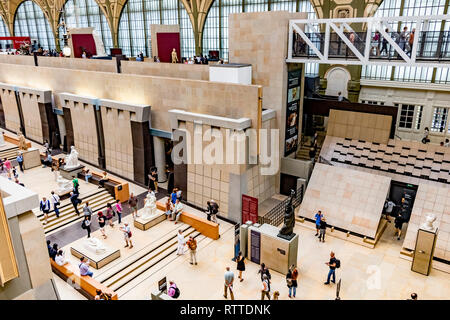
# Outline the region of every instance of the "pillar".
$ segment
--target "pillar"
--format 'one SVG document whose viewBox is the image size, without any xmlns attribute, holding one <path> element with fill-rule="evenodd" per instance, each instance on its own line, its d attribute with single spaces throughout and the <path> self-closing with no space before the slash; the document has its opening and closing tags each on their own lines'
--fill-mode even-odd
<svg viewBox="0 0 450 320">
<path fill-rule="evenodd" d="M 154 151 L 155 165 L 157 169 L 158 173 L 158 182 L 162 183 L 167 181 L 167 178 L 165 174 L 166 165 L 165 156 L 165 146 L 164 139 L 160 137 L 156 136 L 153 136 L 153 145 Z"/>
</svg>

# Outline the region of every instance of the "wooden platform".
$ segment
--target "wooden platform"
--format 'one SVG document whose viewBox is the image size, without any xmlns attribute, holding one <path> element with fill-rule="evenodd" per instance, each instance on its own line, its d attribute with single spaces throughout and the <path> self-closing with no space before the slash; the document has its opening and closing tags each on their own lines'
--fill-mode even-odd
<svg viewBox="0 0 450 320">
<path fill-rule="evenodd" d="M 134 221 L 134 226 L 139 229 L 145 231 L 158 224 L 167 219 L 167 217 L 165 213 L 159 210 L 157 212 L 158 214 L 153 219 L 149 220 L 145 220 L 140 217 L 137 217 Z"/>
</svg>

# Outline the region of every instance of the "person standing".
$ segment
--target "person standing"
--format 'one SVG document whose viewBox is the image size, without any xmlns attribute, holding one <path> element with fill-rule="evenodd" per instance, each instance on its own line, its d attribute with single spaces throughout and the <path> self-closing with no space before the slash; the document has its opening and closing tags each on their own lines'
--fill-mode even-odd
<svg viewBox="0 0 450 320">
<path fill-rule="evenodd" d="M 296 265 L 292 265 L 289 269 L 287 274 L 286 277 L 287 286 L 289 290 L 289 298 L 291 298 L 291 296 L 296 297 L 296 290 L 298 285 L 297 281 L 298 275 L 298 271 L 295 266 Z"/>
<path fill-rule="evenodd" d="M 107 203 L 106 215 L 106 219 L 111 228 L 115 227 L 114 226 L 113 221 L 112 223 L 113 216 L 113 212 L 112 207 L 110 203 Z"/>
<path fill-rule="evenodd" d="M 338 266 L 338 261 L 335 257 L 335 253 L 333 252 L 330 253 L 330 258 L 329 262 L 326 263 L 327 266 L 329 266 L 329 272 L 327 277 L 327 281 L 323 284 L 327 285 L 331 283 L 330 282 L 331 277 L 333 277 L 333 281 L 332 279 L 331 282 L 335 283 L 335 270 Z"/>
<path fill-rule="evenodd" d="M 79 194 L 72 192 L 70 192 L 70 200 L 75 210 L 75 212 L 78 216 L 80 213 L 77 207 L 82 201 L 78 199 Z"/>
<path fill-rule="evenodd" d="M 405 51 L 407 38 L 408 34 L 407 33 L 407 29 L 409 29 L 405 26 L 400 34 L 400 40 L 399 44 L 401 49 L 404 51 Z"/>
<path fill-rule="evenodd" d="M 132 212 L 133 219 L 139 217 L 137 213 L 138 211 L 137 206 L 138 200 L 136 196 L 134 196 L 133 192 L 132 192 L 128 201 L 128 206 L 129 204 L 130 209 Z"/>
<path fill-rule="evenodd" d="M 81 257 L 79 267 L 81 277 L 82 276 L 87 276 L 91 277 L 93 276 L 93 272 L 89 270 L 89 259 L 86 260 L 85 257 Z"/>
<path fill-rule="evenodd" d="M 269 301 L 270 299 L 270 293 L 269 282 L 268 278 L 266 274 L 264 274 L 263 277 L 262 282 L 261 299 L 262 300 L 266 299 L 264 298 L 267 297 Z"/>
<path fill-rule="evenodd" d="M 190 251 L 190 262 L 191 266 L 193 264 L 197 265 L 197 258 L 196 254 L 197 244 L 196 240 L 191 236 L 190 235 L 187 245 Z"/>
<path fill-rule="evenodd" d="M 316 151 L 315 147 L 311 147 L 309 153 L 310 160 L 314 166 L 315 161 Z"/>
<path fill-rule="evenodd" d="M 182 229 L 178 230 L 177 238 L 178 244 L 177 251 L 177 255 L 181 255 L 184 254 L 184 247 L 186 244 L 186 242 L 184 236 L 182 234 Z"/>
<path fill-rule="evenodd" d="M 425 144 L 430 142 L 430 139 L 428 138 L 429 134 L 429 129 L 427 126 L 424 130 L 424 136 L 422 140 L 422 143 Z"/>
<path fill-rule="evenodd" d="M 315 217 L 316 231 L 315 237 L 316 236 L 320 235 L 319 234 L 320 228 L 320 222 L 323 216 L 322 212 L 320 210 L 315 214 L 314 219 Z"/>
<path fill-rule="evenodd" d="M 233 285 L 234 278 L 234 274 L 231 270 L 230 272 L 230 267 L 226 267 L 226 271 L 224 276 L 225 280 L 224 287 L 224 296 L 227 300 L 227 295 L 228 289 L 230 292 L 230 296 L 231 300 L 234 300 Z"/>
<path fill-rule="evenodd" d="M 124 239 L 126 243 L 125 248 L 127 247 L 131 248 L 129 249 L 133 248 L 133 246 L 131 238 L 132 235 L 131 230 L 127 222 L 124 222 L 124 226 L 119 229 L 124 233 Z"/>
<path fill-rule="evenodd" d="M 325 217 L 322 217 L 321 221 L 320 222 L 319 239 L 319 243 L 320 241 L 325 242 L 325 236 L 327 225 Z"/>
<path fill-rule="evenodd" d="M 388 199 L 387 199 L 384 206 L 385 210 L 385 215 L 386 219 L 390 224 L 391 222 L 391 221 L 389 217 L 392 214 L 395 207 L 395 203 L 392 200 Z"/>
<path fill-rule="evenodd" d="M 116 203 L 113 209 L 117 215 L 118 219 L 118 224 L 121 224 L 122 213 L 123 209 L 122 210 L 122 205 L 119 199 L 118 200 L 117 198 Z"/>
<path fill-rule="evenodd" d="M 91 226 L 90 216 L 86 215 L 85 214 L 84 219 L 82 223 L 82 228 L 86 230 L 88 235 L 87 234 L 87 238 L 90 238 L 91 231 L 90 224 Z"/>
<path fill-rule="evenodd" d="M 44 215 L 44 224 L 47 224 L 48 220 L 48 214 L 50 211 L 51 206 L 50 205 L 50 201 L 44 197 L 43 198 L 40 202 L 40 211 L 42 211 Z"/>
<path fill-rule="evenodd" d="M 259 273 L 261 277 L 261 281 L 263 281 L 263 276 L 266 275 L 267 275 L 269 291 L 270 291 L 270 287 L 271 281 L 270 283 L 271 278 L 271 275 L 269 270 L 265 265 L 265 263 L 261 263 L 260 268 L 261 269 L 257 272 Z"/>
<path fill-rule="evenodd" d="M 412 49 L 414 41 L 415 32 L 415 28 L 414 27 L 410 33 L 409 32 L 408 41 L 408 49 L 406 53 L 410 55 L 411 56 Z"/>
<path fill-rule="evenodd" d="M 99 224 L 100 230 L 104 239 L 106 239 L 107 238 L 104 227 L 105 227 L 106 221 L 105 217 L 104 217 L 102 212 L 100 210 L 97 215 L 98 222 Z"/>
<path fill-rule="evenodd" d="M 382 56 L 383 52 L 386 52 L 387 57 L 389 55 L 388 46 L 387 48 L 388 42 L 388 41 L 386 37 L 383 37 L 382 44 L 382 48 L 380 52 L 380 56 L 381 54 Z M 385 30 L 386 34 L 388 34 L 389 30 L 387 27 Z"/>
<path fill-rule="evenodd" d="M 401 211 L 400 211 L 394 221 L 395 229 L 394 237 L 397 236 L 397 240 L 400 240 L 401 235 L 402 231 L 402 226 L 404 222 L 404 220 Z"/>
<path fill-rule="evenodd" d="M 84 207 L 83 205 L 83 210 L 84 216 L 88 216 L 89 218 L 90 220 L 93 214 L 92 208 L 90 207 L 89 202 L 90 201 L 86 201 Z"/>
<path fill-rule="evenodd" d="M 51 195 L 50 200 L 51 198 L 51 202 L 53 205 L 53 207 L 56 217 L 59 218 L 59 210 L 58 206 L 60 205 L 60 197 L 53 192 L 55 191 L 51 191 Z"/>
<path fill-rule="evenodd" d="M 211 200 L 211 221 L 215 223 L 219 223 L 217 221 L 217 216 L 219 209 L 219 207 L 217 203 L 213 200 Z"/>
<path fill-rule="evenodd" d="M 4 166 L 5 166 L 7 171 L 10 171 L 12 167 L 10 160 L 8 158 L 4 158 Z"/>
<path fill-rule="evenodd" d="M 245 257 L 243 257 L 241 250 L 236 258 L 237 266 L 237 270 L 239 271 L 239 275 L 238 277 L 240 280 L 240 282 L 244 281 L 243 277 L 242 276 L 242 272 L 245 271 Z"/>
<path fill-rule="evenodd" d="M 16 157 L 16 161 L 17 161 L 20 168 L 21 172 L 24 172 L 23 163 L 23 157 L 22 152 L 19 152 L 18 156 Z"/>
<path fill-rule="evenodd" d="M 343 100 L 342 92 L 338 92 L 338 101 L 342 102 Z"/>
</svg>

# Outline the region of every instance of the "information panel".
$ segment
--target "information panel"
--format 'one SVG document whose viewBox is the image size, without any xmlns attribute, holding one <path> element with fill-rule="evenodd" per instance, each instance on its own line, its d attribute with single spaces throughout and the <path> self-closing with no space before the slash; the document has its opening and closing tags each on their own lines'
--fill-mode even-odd
<svg viewBox="0 0 450 320">
<path fill-rule="evenodd" d="M 296 69 L 288 72 L 288 83 L 287 100 L 286 115 L 285 148 L 285 152 L 284 157 L 289 155 L 297 150 L 298 142 L 298 124 L 299 120 L 300 98 L 301 94 L 300 90 L 302 69 Z"/>
</svg>

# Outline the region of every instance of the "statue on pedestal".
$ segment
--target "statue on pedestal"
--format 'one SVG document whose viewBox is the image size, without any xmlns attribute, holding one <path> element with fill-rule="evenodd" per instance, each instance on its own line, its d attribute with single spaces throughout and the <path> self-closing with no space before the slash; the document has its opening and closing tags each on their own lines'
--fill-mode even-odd
<svg viewBox="0 0 450 320">
<path fill-rule="evenodd" d="M 4 133 L 5 132 L 1 132 L 0 135 L 0 147 L 5 146 Z"/>
<path fill-rule="evenodd" d="M 78 153 L 73 145 L 72 147 L 71 145 L 71 150 L 70 154 L 65 157 L 65 164 L 64 169 L 66 170 L 76 168 L 80 166 L 80 164 L 78 160 Z"/>
<path fill-rule="evenodd" d="M 58 187 L 57 188 L 57 192 L 58 194 L 62 194 L 73 189 L 72 181 L 62 178 L 59 171 L 55 171 L 55 176 Z"/>
<path fill-rule="evenodd" d="M 173 50 L 171 54 L 171 59 L 172 63 L 178 63 L 178 59 L 177 52 L 175 48 L 173 48 Z"/>
<path fill-rule="evenodd" d="M 293 231 L 295 224 L 295 219 L 294 208 L 292 204 L 293 198 L 295 195 L 295 191 L 291 189 L 291 193 L 289 201 L 285 208 L 284 223 L 283 227 L 280 230 L 278 237 L 284 238 L 284 239 L 288 240 L 292 239 L 295 235 Z"/>
<path fill-rule="evenodd" d="M 150 220 L 156 216 L 157 215 L 156 198 L 154 193 L 153 191 L 148 193 L 145 200 L 144 211 L 144 212 L 141 218 L 144 220 Z"/>
<path fill-rule="evenodd" d="M 430 213 L 431 214 L 427 214 L 425 222 L 422 224 L 420 228 L 425 230 L 434 231 L 435 229 L 434 225 L 433 224 L 436 219 L 436 217 L 435 215 Z"/>
<path fill-rule="evenodd" d="M 84 245 L 86 248 L 90 250 L 96 254 L 102 254 L 106 252 L 106 248 L 102 242 L 102 241 L 96 238 L 95 238 L 92 237 L 85 240 Z"/>
<path fill-rule="evenodd" d="M 24 136 L 21 132 L 18 133 L 19 145 L 19 150 L 22 150 L 27 151 L 28 149 L 28 148 L 25 137 Z"/>
</svg>

